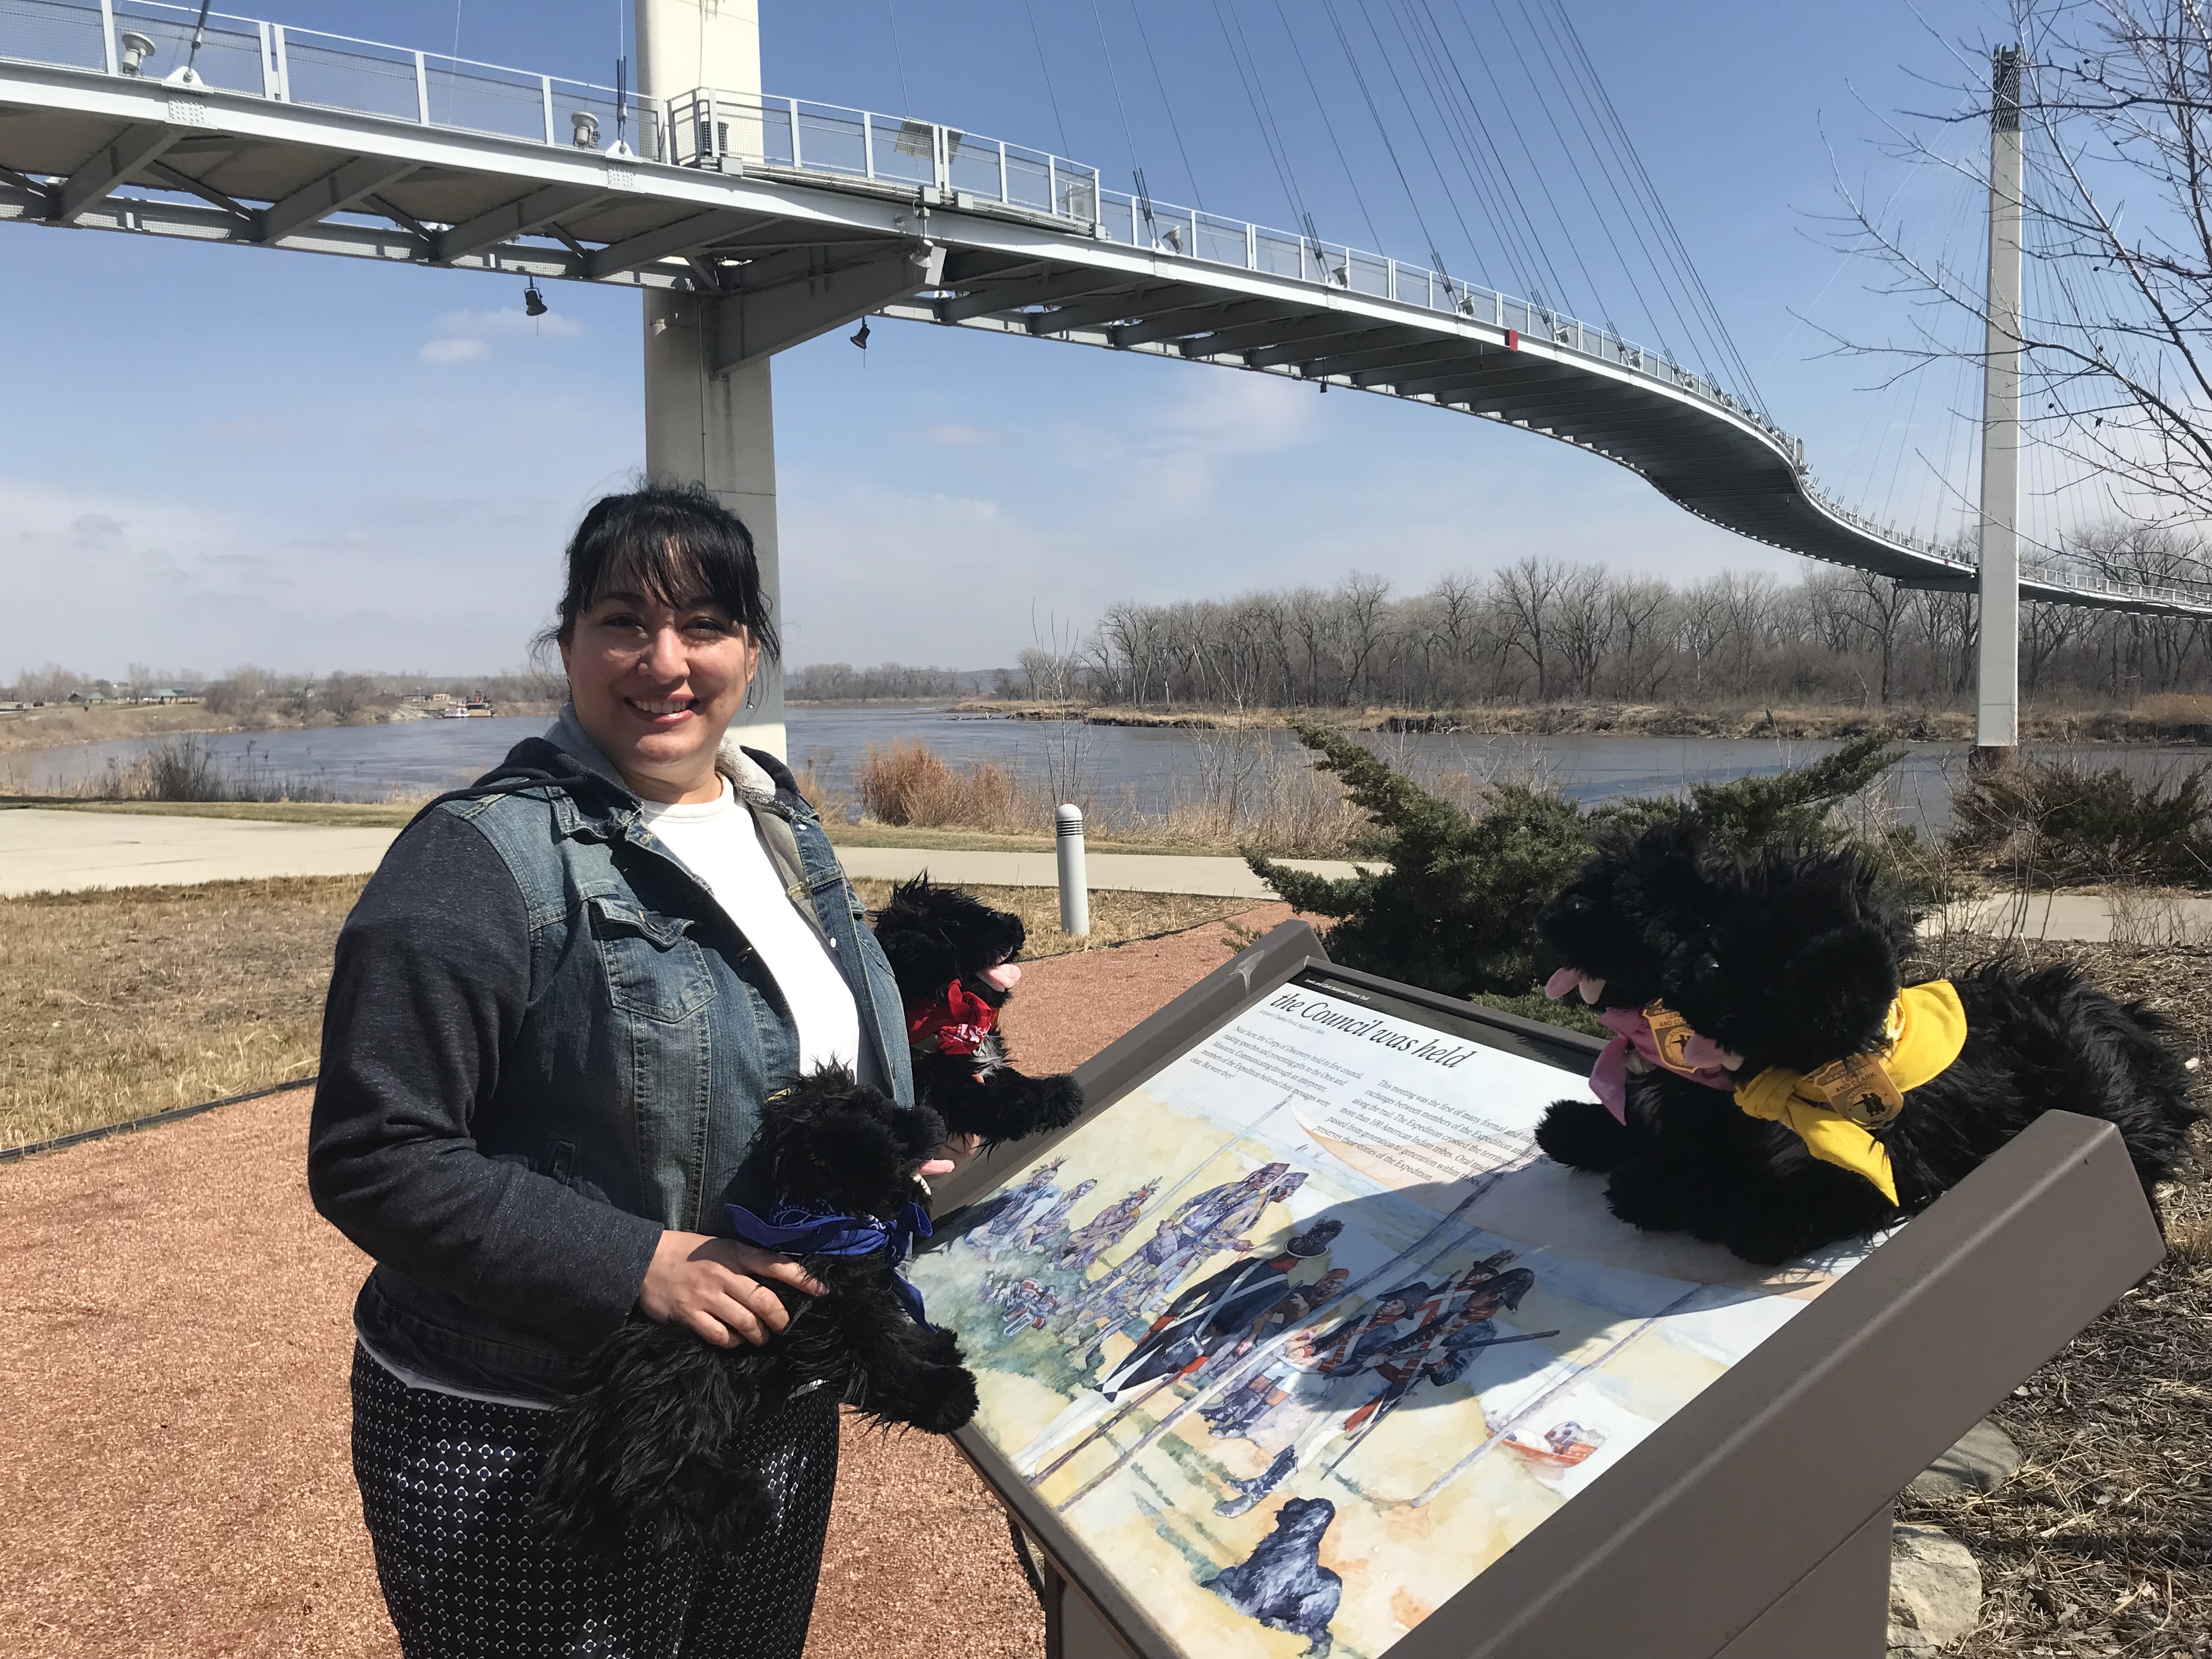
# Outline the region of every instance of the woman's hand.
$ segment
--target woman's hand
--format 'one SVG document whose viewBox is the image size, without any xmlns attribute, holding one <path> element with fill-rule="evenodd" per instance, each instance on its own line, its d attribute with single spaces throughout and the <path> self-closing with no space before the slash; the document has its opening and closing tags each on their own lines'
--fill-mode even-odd
<svg viewBox="0 0 2212 1659">
<path fill-rule="evenodd" d="M 758 1345 L 788 1325 L 788 1313 L 779 1296 L 761 1280 L 776 1279 L 816 1297 L 827 1289 L 791 1259 L 732 1239 L 672 1230 L 663 1232 L 641 1288 L 637 1304 L 648 1317 L 661 1322 L 683 1325 L 714 1346 L 732 1347 L 742 1341 Z"/>
<path fill-rule="evenodd" d="M 929 1176 L 956 1171 L 972 1161 L 981 1149 L 983 1139 L 979 1135 L 951 1135 L 939 1149 L 936 1163 L 924 1167 L 923 1173 Z M 945 1166 L 941 1172 L 935 1164 L 941 1164 Z"/>
</svg>

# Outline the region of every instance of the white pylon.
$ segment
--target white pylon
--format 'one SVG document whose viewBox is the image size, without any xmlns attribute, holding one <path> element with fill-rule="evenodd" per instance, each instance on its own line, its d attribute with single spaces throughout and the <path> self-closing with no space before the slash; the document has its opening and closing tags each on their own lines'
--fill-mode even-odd
<svg viewBox="0 0 2212 1659">
<path fill-rule="evenodd" d="M 1992 122 L 1979 562 L 1975 762 L 2003 766 L 2016 760 L 2018 736 L 2019 547 L 2018 537 L 2023 141 L 2021 122 L 2022 53 L 2019 46 L 2002 46 L 1992 55 Z"/>
</svg>

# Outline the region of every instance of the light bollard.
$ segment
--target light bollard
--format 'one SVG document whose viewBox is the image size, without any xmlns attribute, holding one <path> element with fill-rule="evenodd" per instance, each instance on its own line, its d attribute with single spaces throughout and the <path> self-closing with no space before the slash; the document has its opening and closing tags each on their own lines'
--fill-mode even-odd
<svg viewBox="0 0 2212 1659">
<path fill-rule="evenodd" d="M 1056 816 L 1058 870 L 1061 927 L 1070 938 L 1085 938 L 1090 931 L 1090 924 L 1083 815 L 1081 809 L 1071 803 L 1059 806 Z"/>
</svg>

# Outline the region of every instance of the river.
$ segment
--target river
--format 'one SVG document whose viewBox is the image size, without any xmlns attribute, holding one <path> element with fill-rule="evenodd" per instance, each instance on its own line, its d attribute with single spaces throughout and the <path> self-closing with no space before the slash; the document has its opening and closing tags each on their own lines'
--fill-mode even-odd
<svg viewBox="0 0 2212 1659">
<path fill-rule="evenodd" d="M 1297 745 L 1289 732 L 1212 733 L 1179 729 L 1051 725 L 961 714 L 921 705 L 790 708 L 787 744 L 795 763 L 810 760 L 831 787 L 848 792 L 868 744 L 910 738 L 925 740 L 951 761 L 992 760 L 1102 802 L 1155 812 L 1178 791 L 1187 794 L 1240 748 L 1243 763 L 1291 760 Z M 1677 791 L 1698 781 L 1775 774 L 1833 747 L 1815 741 L 1577 734 L 1540 737 L 1438 734 L 1370 738 L 1381 752 L 1420 773 L 1461 769 L 1479 777 L 1540 781 L 1580 801 Z M 199 738 L 230 771 L 355 801 L 421 797 L 465 782 L 490 767 L 516 742 L 545 729 L 543 718 L 497 717 L 215 735 Z M 135 739 L 22 752 L 0 759 L 0 786 L 17 793 L 59 793 L 95 780 L 161 739 Z M 1912 744 L 1895 775 L 1898 814 L 1904 821 L 1941 828 L 1952 781 L 1964 766 L 1965 748 L 1954 744 Z M 2206 762 L 2202 749 L 2106 745 L 2030 748 L 2025 756 L 2121 767 L 2136 776 L 2168 776 Z"/>
</svg>

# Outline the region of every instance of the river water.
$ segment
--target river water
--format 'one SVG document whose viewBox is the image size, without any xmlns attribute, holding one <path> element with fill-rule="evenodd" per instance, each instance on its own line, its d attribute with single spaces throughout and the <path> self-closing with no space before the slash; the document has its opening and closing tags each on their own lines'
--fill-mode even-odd
<svg viewBox="0 0 2212 1659">
<path fill-rule="evenodd" d="M 794 763 L 811 760 L 831 787 L 848 792 L 868 744 L 921 738 L 951 761 L 996 760 L 1062 793 L 1153 813 L 1225 764 L 1291 763 L 1298 745 L 1285 731 L 1226 734 L 1162 728 L 1053 725 L 951 714 L 931 706 L 790 708 L 787 744 Z M 1775 774 L 1833 747 L 1816 741 L 1577 734 L 1543 737 L 1437 734 L 1370 738 L 1382 753 L 1419 775 L 1453 771 L 1543 782 L 1580 801 L 1679 791 L 1695 782 Z M 466 782 L 495 764 L 515 742 L 545 729 L 541 717 L 497 717 L 202 737 L 231 772 L 359 801 L 422 796 Z M 132 739 L 0 756 L 0 786 L 21 793 L 57 793 L 96 780 L 160 739 Z M 1962 744 L 1917 744 L 1893 776 L 1900 819 L 1940 829 L 1951 784 L 1964 767 Z M 2118 766 L 2140 777 L 2169 776 L 2207 760 L 2203 750 L 2131 745 L 2030 748 L 2025 756 Z"/>
</svg>

